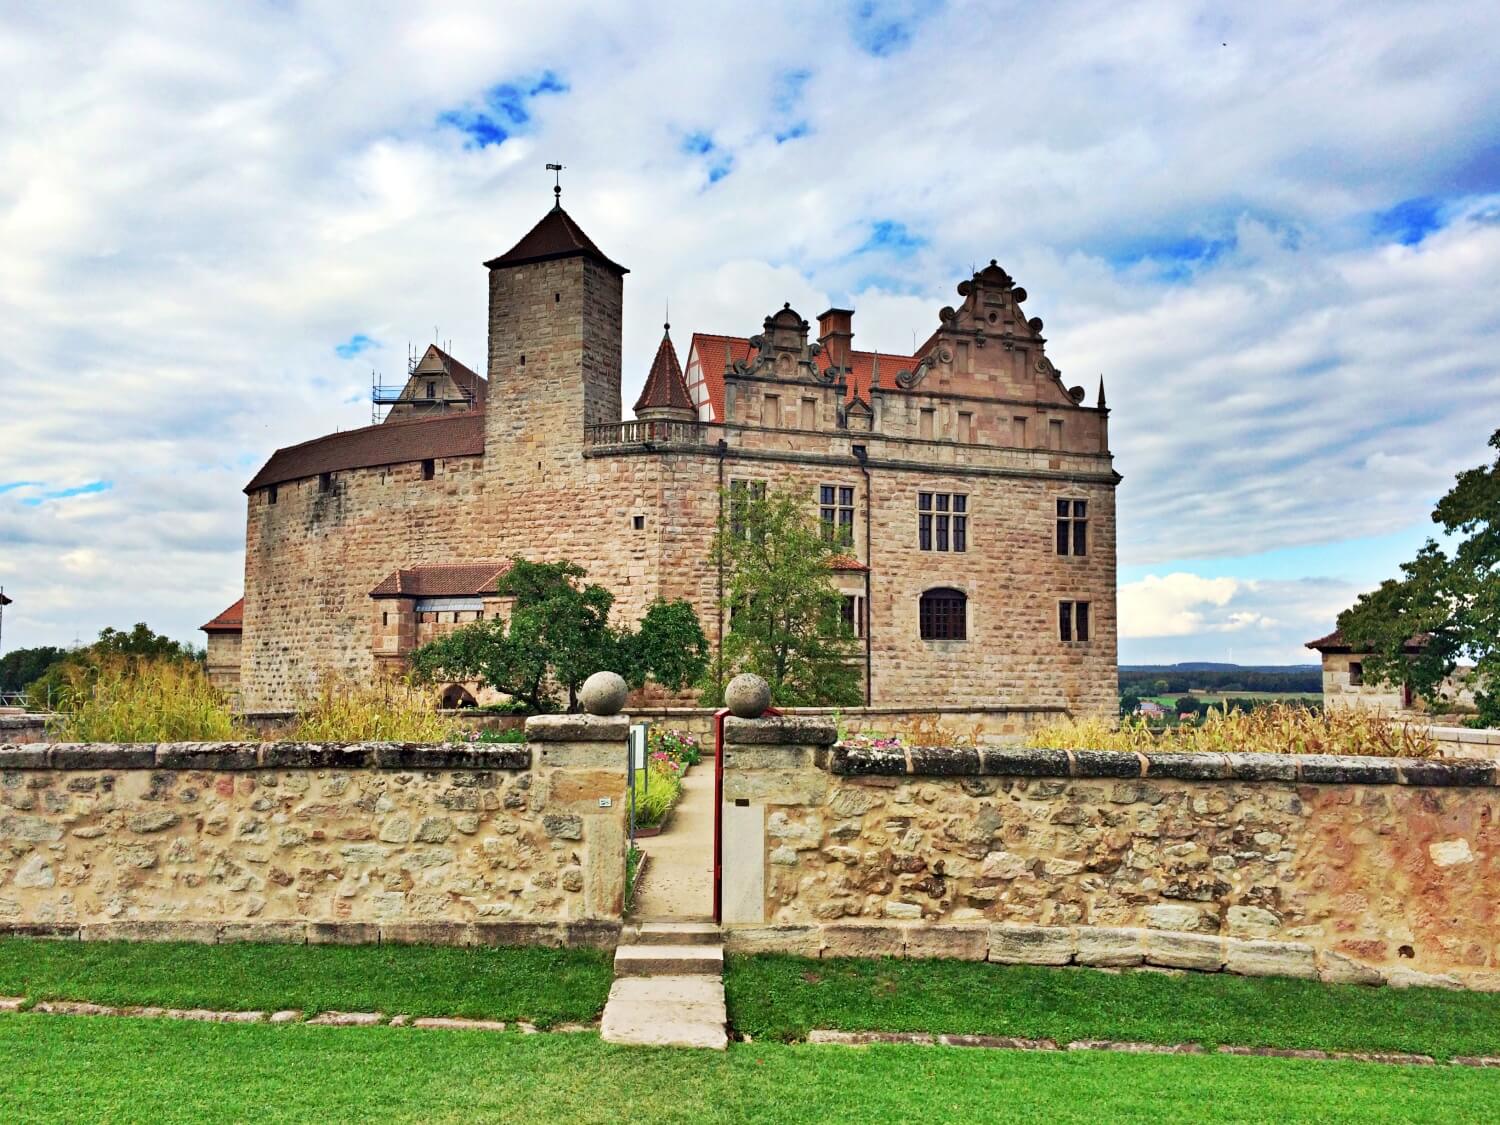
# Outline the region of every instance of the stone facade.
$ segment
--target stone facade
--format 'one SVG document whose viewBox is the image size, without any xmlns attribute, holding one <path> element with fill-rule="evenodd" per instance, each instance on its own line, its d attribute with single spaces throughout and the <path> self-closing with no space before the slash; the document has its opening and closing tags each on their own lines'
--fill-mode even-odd
<svg viewBox="0 0 1500 1125">
<path fill-rule="evenodd" d="M 450 943 L 565 940 L 571 926 L 591 920 L 617 925 L 622 912 L 625 851 L 623 721 L 572 722 L 564 730 L 541 719 L 529 745 L 467 748 L 279 743 L 0 747 L 0 928 L 86 930 L 85 936 L 234 936 L 279 940 L 418 940 Z"/>
<path fill-rule="evenodd" d="M 362 454 L 358 465 L 338 460 L 340 449 L 369 448 L 370 434 L 357 430 L 306 455 L 280 451 L 248 491 L 242 693 L 247 711 L 288 709 L 327 672 L 367 678 L 409 650 L 417 631 L 372 637 L 370 591 L 397 568 L 519 556 L 576 561 L 614 593 L 620 619 L 635 621 L 655 597 L 690 599 L 715 645 L 724 630 L 708 549 L 727 490 L 739 482 L 798 492 L 817 515 L 822 488 L 833 487 L 850 558 L 837 580 L 856 608 L 872 705 L 1047 707 L 1082 715 L 1115 714 L 1115 486 L 1104 401 L 1087 407 L 1046 357 L 1041 322 L 1020 312 L 1026 293 L 993 263 L 959 286 L 960 307 L 943 309 L 933 336 L 909 358 L 852 351 L 852 313 L 829 309 L 816 337 L 795 310 L 783 308 L 714 364 L 696 335 L 687 366 L 703 400 L 698 420 L 619 421 L 623 274 L 558 209 L 489 270 L 489 351 L 481 449 L 424 457 L 413 435 L 455 432 L 404 422 L 400 454 Z M 939 589 L 962 595 L 963 639 L 923 637 L 923 594 Z M 923 516 L 961 502 L 966 525 L 963 551 L 921 544 Z M 1058 550 L 1058 504 L 1087 518 L 1086 552 Z M 1088 639 L 1062 639 L 1060 614 L 1079 601 L 1088 604 Z"/>
<path fill-rule="evenodd" d="M 809 720 L 730 721 L 725 785 L 725 884 L 726 920 L 744 931 L 729 947 L 866 955 L 961 956 L 1040 963 L 1141 964 L 1363 981 L 1500 987 L 1494 889 L 1500 885 L 1500 797 L 1493 762 L 1365 759 L 1287 755 L 1139 754 L 1021 749 L 870 751 L 830 747 L 832 728 Z"/>
</svg>

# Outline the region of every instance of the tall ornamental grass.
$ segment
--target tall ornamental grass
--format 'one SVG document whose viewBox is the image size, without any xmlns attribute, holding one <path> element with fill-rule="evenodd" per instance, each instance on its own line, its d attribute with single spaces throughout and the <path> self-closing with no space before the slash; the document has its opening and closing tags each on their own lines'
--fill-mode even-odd
<svg viewBox="0 0 1500 1125">
<path fill-rule="evenodd" d="M 1097 719 L 1058 722 L 1032 731 L 1026 737 L 1026 744 L 1037 748 L 1230 752 L 1260 752 L 1306 754 L 1342 754 L 1387 757 L 1437 757 L 1437 743 L 1424 728 L 1413 726 L 1372 710 L 1356 708 L 1316 712 L 1300 706 L 1276 703 L 1249 711 L 1213 709 L 1201 720 L 1163 729 L 1153 729 L 1139 716 L 1120 720 L 1118 727 Z"/>
<path fill-rule="evenodd" d="M 212 685 L 200 663 L 174 658 L 107 657 L 85 663 L 70 664 L 64 669 L 61 686 L 53 702 L 52 736 L 63 742 L 118 742 L 229 741 L 252 737 L 236 722 L 224 694 Z"/>
<path fill-rule="evenodd" d="M 436 697 L 405 682 L 387 680 L 365 683 L 330 677 L 321 681 L 317 693 L 301 702 L 295 722 L 284 736 L 284 740 L 312 742 L 353 742 L 376 741 L 438 743 L 459 738 L 451 718 L 439 714 Z"/>
</svg>

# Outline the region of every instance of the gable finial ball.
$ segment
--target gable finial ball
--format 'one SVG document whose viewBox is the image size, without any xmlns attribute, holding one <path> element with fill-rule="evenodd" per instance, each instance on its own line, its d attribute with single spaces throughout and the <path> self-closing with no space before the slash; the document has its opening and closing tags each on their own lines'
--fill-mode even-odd
<svg viewBox="0 0 1500 1125">
<path fill-rule="evenodd" d="M 743 673 L 733 678 L 725 689 L 725 705 L 734 716 L 742 718 L 760 718 L 770 705 L 772 695 L 766 679 L 752 673 Z"/>
<path fill-rule="evenodd" d="M 579 702 L 587 713 L 597 716 L 611 716 L 619 713 L 624 707 L 628 693 L 628 685 L 622 676 L 612 671 L 601 671 L 593 674 L 585 680 L 579 691 Z"/>
</svg>

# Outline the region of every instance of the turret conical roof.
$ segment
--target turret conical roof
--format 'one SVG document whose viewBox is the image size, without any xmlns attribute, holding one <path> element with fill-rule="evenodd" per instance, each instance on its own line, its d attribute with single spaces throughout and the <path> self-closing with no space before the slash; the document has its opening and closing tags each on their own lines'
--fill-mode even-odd
<svg viewBox="0 0 1500 1125">
<path fill-rule="evenodd" d="M 663 336 L 643 389 L 634 409 L 637 414 L 646 409 L 677 409 L 691 412 L 695 411 L 674 346 L 670 337 L 669 326 L 664 326 Z"/>
</svg>

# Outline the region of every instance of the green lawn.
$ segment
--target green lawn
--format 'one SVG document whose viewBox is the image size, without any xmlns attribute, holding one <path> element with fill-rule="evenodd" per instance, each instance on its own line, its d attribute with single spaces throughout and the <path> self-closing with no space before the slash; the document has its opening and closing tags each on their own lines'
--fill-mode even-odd
<svg viewBox="0 0 1500 1125">
<path fill-rule="evenodd" d="M 597 1020 L 613 980 L 611 953 L 592 949 L 462 948 L 418 946 L 324 946 L 51 941 L 0 938 L 0 995 L 23 995 L 32 1000 L 71 999 L 105 1004 L 252 1010 L 303 1009 L 308 1011 L 345 1010 L 529 1020 L 546 1027 L 556 1022 Z"/>
<path fill-rule="evenodd" d="M 1170 975 L 1146 971 L 1121 972 L 948 961 L 812 960 L 781 956 L 734 956 L 727 959 L 726 990 L 731 1024 L 757 1038 L 798 1039 L 814 1028 L 969 1033 L 1057 1039 L 1103 1038 L 1126 1040 L 1425 1053 L 1444 1059 L 1453 1055 L 1500 1055 L 1500 995 L 1430 989 L 1402 990 L 1223 974 Z"/>
<path fill-rule="evenodd" d="M 0 1105 L 8 1122 L 139 1121 L 436 1121 L 509 1120 L 570 1122 L 816 1122 L 1049 1120 L 1054 1121 L 1493 1121 L 1500 1117 L 1500 1073 L 1452 1067 L 1408 1067 L 1248 1058 L 1007 1052 L 915 1047 L 842 1048 L 766 1044 L 734 1045 L 727 1054 L 612 1048 L 591 1034 L 525 1036 L 413 1030 L 209 1025 L 170 1021 L 21 1015 L 0 1015 Z"/>
</svg>

